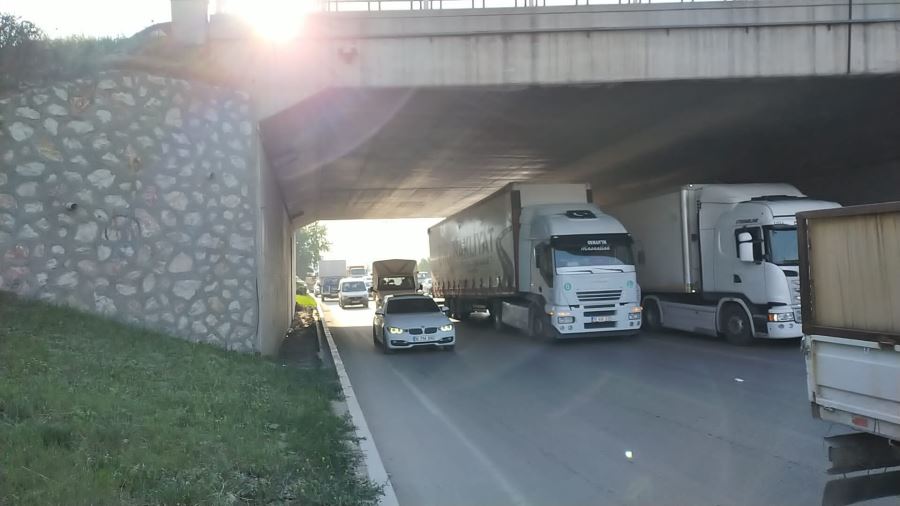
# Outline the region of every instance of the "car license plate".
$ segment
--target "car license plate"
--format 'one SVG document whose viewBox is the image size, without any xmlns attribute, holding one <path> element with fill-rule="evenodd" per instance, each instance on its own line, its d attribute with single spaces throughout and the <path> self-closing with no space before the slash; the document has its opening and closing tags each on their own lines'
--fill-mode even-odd
<svg viewBox="0 0 900 506">
<path fill-rule="evenodd" d="M 425 342 L 429 340 L 430 339 L 426 336 L 414 336 L 413 339 L 414 342 Z"/>
<path fill-rule="evenodd" d="M 595 323 L 599 323 L 606 322 L 615 321 L 615 317 L 613 316 L 595 316 L 597 317 L 592 317 L 591 321 Z"/>
</svg>

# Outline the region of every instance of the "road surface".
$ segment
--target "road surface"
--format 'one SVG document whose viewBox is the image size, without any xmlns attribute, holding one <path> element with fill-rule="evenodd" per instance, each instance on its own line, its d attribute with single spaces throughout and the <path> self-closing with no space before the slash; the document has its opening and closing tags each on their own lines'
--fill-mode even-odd
<svg viewBox="0 0 900 506">
<path fill-rule="evenodd" d="M 714 339 L 679 333 L 644 333 L 639 338 L 546 343 L 512 332 L 496 332 L 487 322 L 469 321 L 457 325 L 458 344 L 454 353 L 423 350 L 384 355 L 372 345 L 371 309 L 341 309 L 329 302 L 325 315 L 401 505 L 597 504 L 712 505 L 818 505 L 826 478 L 826 456 L 822 436 L 842 430 L 811 418 L 807 400 L 803 359 L 798 342 L 763 342 L 751 348 L 737 348 Z"/>
</svg>

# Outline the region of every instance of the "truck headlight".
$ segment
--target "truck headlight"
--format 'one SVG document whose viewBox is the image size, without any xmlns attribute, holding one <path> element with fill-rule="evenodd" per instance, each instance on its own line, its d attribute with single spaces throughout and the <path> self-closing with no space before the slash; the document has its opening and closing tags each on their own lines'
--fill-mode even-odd
<svg viewBox="0 0 900 506">
<path fill-rule="evenodd" d="M 453 325 L 451 324 L 447 324 L 440 326 L 440 330 L 443 331 L 452 331 L 453 329 Z"/>
<path fill-rule="evenodd" d="M 640 320 L 641 318 L 641 313 L 639 312 L 632 312 L 628 314 L 628 319 L 631 320 Z"/>
<path fill-rule="evenodd" d="M 559 316 L 556 321 L 560 324 L 571 324 L 575 322 L 575 317 L 573 316 Z"/>
<path fill-rule="evenodd" d="M 785 322 L 794 321 L 794 317 L 793 313 L 768 313 L 768 322 Z"/>
<path fill-rule="evenodd" d="M 388 329 L 390 334 L 401 334 L 403 333 L 403 329 L 395 327 L 389 327 L 389 329 Z"/>
</svg>

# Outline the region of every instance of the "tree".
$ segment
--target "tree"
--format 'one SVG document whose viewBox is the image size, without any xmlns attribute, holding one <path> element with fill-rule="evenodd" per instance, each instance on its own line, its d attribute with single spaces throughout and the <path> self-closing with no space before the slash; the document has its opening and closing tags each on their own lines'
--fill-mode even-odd
<svg viewBox="0 0 900 506">
<path fill-rule="evenodd" d="M 418 261 L 417 267 L 417 271 L 422 272 L 430 272 L 430 259 L 428 258 L 423 258 Z"/>
<path fill-rule="evenodd" d="M 20 80 L 30 77 L 36 64 L 40 61 L 41 45 L 46 38 L 43 32 L 31 22 L 7 13 L 0 13 L 0 90 L 13 87 Z"/>
<path fill-rule="evenodd" d="M 296 269 L 297 275 L 303 278 L 314 273 L 318 266 L 322 254 L 328 251 L 331 245 L 327 238 L 327 228 L 317 222 L 299 229 L 295 234 L 296 252 Z"/>
</svg>

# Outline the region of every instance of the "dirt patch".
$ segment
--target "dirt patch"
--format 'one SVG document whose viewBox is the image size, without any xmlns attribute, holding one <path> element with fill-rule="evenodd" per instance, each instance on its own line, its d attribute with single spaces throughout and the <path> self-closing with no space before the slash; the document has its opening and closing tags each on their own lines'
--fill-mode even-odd
<svg viewBox="0 0 900 506">
<path fill-rule="evenodd" d="M 283 363 L 302 368 L 317 368 L 321 365 L 319 357 L 319 344 L 317 330 L 317 322 L 313 311 L 305 311 L 296 313 L 290 330 L 283 342 L 278 357 Z"/>
</svg>

